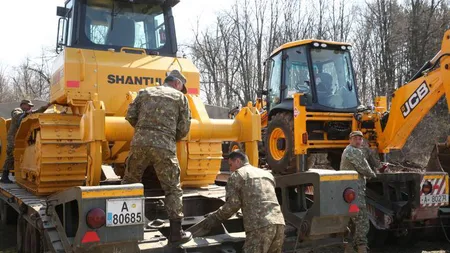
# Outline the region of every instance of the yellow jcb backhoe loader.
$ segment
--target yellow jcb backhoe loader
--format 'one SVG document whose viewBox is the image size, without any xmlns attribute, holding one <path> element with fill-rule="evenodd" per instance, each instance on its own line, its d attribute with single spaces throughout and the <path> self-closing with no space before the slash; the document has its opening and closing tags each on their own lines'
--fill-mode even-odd
<svg viewBox="0 0 450 253">
<path fill-rule="evenodd" d="M 381 160 L 387 161 L 389 152 L 403 147 L 411 132 L 441 97 L 445 95 L 450 106 L 450 30 L 443 37 L 441 50 L 433 59 L 426 63 L 412 79 L 394 92 L 388 109 L 386 97 L 376 97 L 375 102 L 375 109 L 359 104 L 355 77 L 350 54 L 351 44 L 331 41 L 313 40 L 303 40 L 286 43 L 274 51 L 266 61 L 266 65 L 269 69 L 266 87 L 261 93 L 267 97 L 268 124 L 263 133 L 264 150 L 259 154 L 265 154 L 268 167 L 276 174 L 287 175 L 301 171 L 310 171 L 317 166 L 317 154 L 326 155 L 329 167 L 338 170 L 343 149 L 348 145 L 348 137 L 351 131 L 361 130 L 375 152 L 379 153 Z M 449 185 L 448 178 L 450 155 L 448 144 L 437 145 L 428 165 L 424 171 L 411 171 L 404 173 L 397 173 L 388 169 L 386 173 L 378 175 L 378 178 L 368 182 L 367 189 L 367 202 L 371 223 L 370 240 L 382 245 L 389 232 L 393 232 L 398 239 L 410 243 L 414 241 L 412 232 L 415 228 L 436 227 L 441 226 L 438 214 L 447 210 Z M 313 202 L 317 195 L 313 186 L 306 188 L 305 193 Z"/>
</svg>

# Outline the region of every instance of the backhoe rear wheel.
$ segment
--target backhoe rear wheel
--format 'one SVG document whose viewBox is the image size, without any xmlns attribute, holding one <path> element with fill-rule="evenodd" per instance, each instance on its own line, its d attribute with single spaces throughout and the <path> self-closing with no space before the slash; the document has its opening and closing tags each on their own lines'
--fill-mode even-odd
<svg viewBox="0 0 450 253">
<path fill-rule="evenodd" d="M 269 122 L 266 134 L 266 156 L 269 167 L 274 173 L 281 174 L 289 174 L 295 172 L 294 139 L 294 126 L 292 113 L 288 112 L 282 112 L 273 116 Z"/>
</svg>

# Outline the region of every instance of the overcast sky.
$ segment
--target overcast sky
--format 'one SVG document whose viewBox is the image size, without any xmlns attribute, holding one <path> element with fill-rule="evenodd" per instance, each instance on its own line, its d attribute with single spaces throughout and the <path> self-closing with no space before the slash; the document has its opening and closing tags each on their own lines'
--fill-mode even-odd
<svg viewBox="0 0 450 253">
<path fill-rule="evenodd" d="M 27 56 L 34 57 L 39 56 L 42 47 L 55 47 L 57 25 L 56 6 L 63 6 L 65 0 L 17 0 L 13 1 L 0 1 L 0 67 L 11 66 L 18 65 Z M 192 29 L 196 24 L 197 17 L 199 16 L 202 24 L 210 24 L 214 21 L 215 13 L 222 8 L 226 8 L 234 1 L 224 0 L 181 0 L 179 4 L 174 7 L 174 12 L 177 35 L 179 44 L 185 43 L 192 37 Z"/>
</svg>

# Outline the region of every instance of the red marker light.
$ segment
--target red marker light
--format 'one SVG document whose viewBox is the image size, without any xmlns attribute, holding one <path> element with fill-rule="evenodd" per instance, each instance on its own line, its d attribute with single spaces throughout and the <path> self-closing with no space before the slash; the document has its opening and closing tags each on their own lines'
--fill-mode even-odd
<svg viewBox="0 0 450 253">
<path fill-rule="evenodd" d="M 351 204 L 349 208 L 349 213 L 356 213 L 360 211 L 358 210 L 360 210 L 358 206 L 354 204 Z"/>
<path fill-rule="evenodd" d="M 103 210 L 100 208 L 94 208 L 89 211 L 86 216 L 86 222 L 88 226 L 92 229 L 97 229 L 105 225 L 106 221 L 106 216 L 104 210 Z"/>
<path fill-rule="evenodd" d="M 344 200 L 348 203 L 350 203 L 354 201 L 356 197 L 356 195 L 355 191 L 351 188 L 346 188 L 348 189 L 345 189 L 343 196 Z"/>
<path fill-rule="evenodd" d="M 308 140 L 308 133 L 306 132 L 302 134 L 302 142 L 305 146 L 307 144 Z"/>
<path fill-rule="evenodd" d="M 82 243 L 84 243 L 99 242 L 100 240 L 100 239 L 95 231 L 89 231 L 87 232 L 86 232 L 82 240 Z"/>
<path fill-rule="evenodd" d="M 431 193 L 433 188 L 432 184 L 430 183 L 432 182 L 427 181 L 423 184 L 422 188 L 422 192 L 426 195 Z"/>
<path fill-rule="evenodd" d="M 78 81 L 67 81 L 66 86 L 69 88 L 79 88 L 80 84 L 80 82 Z"/>
</svg>

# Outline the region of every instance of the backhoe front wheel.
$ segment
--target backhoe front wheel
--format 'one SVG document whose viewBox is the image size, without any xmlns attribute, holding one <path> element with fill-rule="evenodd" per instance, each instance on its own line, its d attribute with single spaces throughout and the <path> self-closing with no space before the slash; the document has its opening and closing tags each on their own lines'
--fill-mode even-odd
<svg viewBox="0 0 450 253">
<path fill-rule="evenodd" d="M 295 159 L 293 151 L 294 147 L 294 127 L 292 114 L 288 112 L 282 112 L 273 116 L 268 125 L 266 136 L 266 155 L 269 168 L 274 172 L 280 174 L 287 174 L 295 172 Z"/>
</svg>

